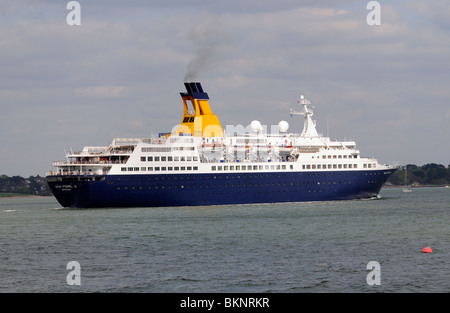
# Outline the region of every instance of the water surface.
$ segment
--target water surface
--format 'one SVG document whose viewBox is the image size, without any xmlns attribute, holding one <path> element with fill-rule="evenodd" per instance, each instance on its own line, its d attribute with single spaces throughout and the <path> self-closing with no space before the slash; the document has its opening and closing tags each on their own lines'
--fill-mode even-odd
<svg viewBox="0 0 450 313">
<path fill-rule="evenodd" d="M 53 197 L 39 198 L 0 198 L 0 292 L 267 292 L 287 293 L 318 292 L 450 292 L 450 188 L 419 188 L 410 193 L 403 193 L 401 189 L 382 189 L 381 199 L 366 201 L 346 201 L 194 207 L 100 209 L 62 209 Z M 66 267 L 69 261 L 77 261 L 81 268 L 81 285 L 68 286 L 66 278 L 70 271 Z M 380 265 L 381 285 L 368 285 L 366 279 L 370 271 L 365 268 L 370 261 L 377 261 Z M 434 250 L 430 255 L 420 251 L 428 245 Z"/>
</svg>

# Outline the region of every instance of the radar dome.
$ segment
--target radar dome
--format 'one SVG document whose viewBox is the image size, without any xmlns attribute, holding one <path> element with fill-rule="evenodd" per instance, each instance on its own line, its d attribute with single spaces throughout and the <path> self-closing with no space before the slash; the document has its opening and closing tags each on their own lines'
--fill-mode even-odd
<svg viewBox="0 0 450 313">
<path fill-rule="evenodd" d="M 259 133 L 262 129 L 261 123 L 259 121 L 255 120 L 251 122 L 250 126 L 252 130 L 252 132 L 257 133 Z"/>
<path fill-rule="evenodd" d="M 279 132 L 282 133 L 286 133 L 289 128 L 289 126 L 288 122 L 284 121 L 280 121 L 278 125 Z"/>
</svg>

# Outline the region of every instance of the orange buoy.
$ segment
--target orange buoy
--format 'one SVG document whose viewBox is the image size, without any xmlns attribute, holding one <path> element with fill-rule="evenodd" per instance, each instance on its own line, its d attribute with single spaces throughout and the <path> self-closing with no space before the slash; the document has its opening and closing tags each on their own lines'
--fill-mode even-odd
<svg viewBox="0 0 450 313">
<path fill-rule="evenodd" d="M 432 249 L 430 247 L 426 247 L 421 251 L 424 253 L 432 253 Z"/>
</svg>

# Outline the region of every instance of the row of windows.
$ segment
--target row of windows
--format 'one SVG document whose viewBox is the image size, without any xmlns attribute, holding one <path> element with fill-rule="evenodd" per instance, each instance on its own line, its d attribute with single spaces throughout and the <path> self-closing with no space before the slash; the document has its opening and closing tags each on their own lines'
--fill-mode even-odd
<svg viewBox="0 0 450 313">
<path fill-rule="evenodd" d="M 347 155 L 349 156 L 345 155 L 323 155 L 322 158 L 325 159 L 340 159 L 344 158 L 345 159 L 349 158 L 349 159 L 353 158 L 357 158 L 357 155 Z"/>
<path fill-rule="evenodd" d="M 237 165 L 235 166 L 231 165 L 229 166 L 212 166 L 211 169 L 212 171 L 216 171 L 216 170 L 220 171 L 225 170 L 223 171 L 232 170 L 273 170 L 277 169 L 278 170 L 282 169 L 284 170 L 286 169 L 286 165 Z M 293 165 L 290 165 L 290 169 L 293 169 Z"/>
<path fill-rule="evenodd" d="M 143 156 L 140 158 L 141 162 L 147 162 L 145 161 L 152 162 L 159 162 L 159 161 L 163 162 L 167 161 L 172 162 L 172 161 L 176 162 L 181 161 L 198 161 L 198 157 L 196 156 L 151 156 L 147 157 Z"/>
<path fill-rule="evenodd" d="M 172 167 L 122 167 L 120 171 L 125 172 L 127 171 L 129 172 L 138 171 L 185 171 L 185 170 L 189 171 L 194 170 L 198 170 L 198 166 L 176 166 Z"/>
<path fill-rule="evenodd" d="M 141 150 L 143 152 L 171 152 L 171 147 L 142 147 Z"/>
<path fill-rule="evenodd" d="M 195 149 L 195 147 L 189 146 L 185 147 L 181 146 L 177 147 L 172 147 L 172 151 L 194 151 Z"/>
<path fill-rule="evenodd" d="M 345 169 L 350 168 L 348 169 L 354 168 L 358 168 L 357 164 L 314 164 L 311 165 L 309 164 L 305 165 L 302 165 L 302 169 Z"/>
<path fill-rule="evenodd" d="M 162 152 L 181 151 L 194 151 L 195 149 L 196 148 L 191 146 L 185 147 L 181 146 L 179 147 L 143 147 L 141 148 L 141 152 Z"/>
<path fill-rule="evenodd" d="M 310 188 L 324 189 L 325 192 L 327 187 L 329 188 L 333 186 L 338 187 L 335 185 L 345 185 L 347 184 L 352 185 L 353 181 L 344 181 L 322 182 L 316 182 L 302 181 L 304 182 L 263 183 L 257 183 L 217 184 L 189 184 L 178 186 L 180 185 L 169 185 L 147 186 L 138 186 L 137 188 L 141 190 L 144 189 L 164 189 L 191 188 L 195 189 L 198 188 L 229 188 L 264 187 L 280 187 L 299 186 L 301 185 L 306 186 L 310 186 Z M 135 185 L 130 187 L 122 187 L 124 190 L 130 189 L 134 190 L 136 189 Z M 368 181 L 369 184 L 372 183 L 374 184 L 379 182 L 376 181 Z M 118 187 L 115 189 L 119 190 L 122 188 Z"/>
<path fill-rule="evenodd" d="M 214 171 L 219 170 L 217 171 L 238 170 L 280 170 L 284 170 L 287 168 L 286 165 L 247 165 L 249 166 L 242 165 L 242 166 L 239 165 L 235 166 L 212 166 L 211 170 Z M 358 164 L 303 164 L 301 169 L 350 169 L 354 168 L 354 169 L 358 168 Z M 364 168 L 375 168 L 377 164 L 364 164 Z M 293 169 L 293 165 L 290 165 L 290 169 Z"/>
<path fill-rule="evenodd" d="M 358 168 L 358 164 L 315 164 L 309 165 L 311 164 L 305 164 L 307 165 L 302 165 L 302 169 L 350 169 L 354 168 L 354 169 Z M 376 168 L 376 163 L 370 163 L 368 164 L 364 163 L 362 168 Z"/>
</svg>

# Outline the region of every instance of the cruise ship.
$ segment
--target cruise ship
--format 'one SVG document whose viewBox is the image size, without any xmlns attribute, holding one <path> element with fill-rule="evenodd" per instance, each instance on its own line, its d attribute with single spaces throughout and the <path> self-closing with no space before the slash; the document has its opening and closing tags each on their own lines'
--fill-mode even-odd
<svg viewBox="0 0 450 313">
<path fill-rule="evenodd" d="M 396 168 L 392 166 L 381 164 L 374 158 L 361 156 L 354 141 L 333 141 L 317 132 L 310 101 L 301 96 L 289 114 L 304 116 L 303 130 L 300 134 L 289 133 L 289 124 L 285 121 L 280 121 L 274 134 L 265 133 L 260 122 L 252 121 L 247 132 L 236 133 L 232 136 L 226 135 L 217 115 L 211 110 L 208 95 L 199 82 L 185 82 L 186 92 L 180 92 L 184 110 L 181 123 L 168 132 L 161 133 L 153 138 L 115 138 L 108 146 L 85 146 L 82 151 L 66 153 L 66 160 L 53 162 L 54 169 L 46 175 L 48 184 L 59 203 L 64 207 L 80 208 L 131 207 L 199 206 L 241 204 L 367 199 L 376 198 L 383 185 Z"/>
</svg>

